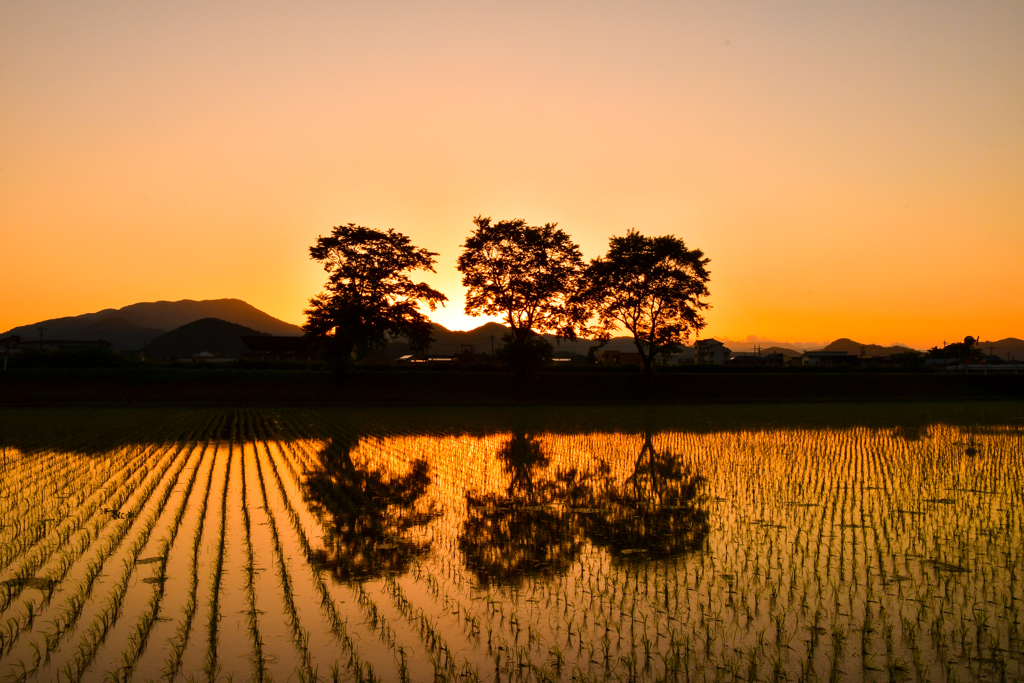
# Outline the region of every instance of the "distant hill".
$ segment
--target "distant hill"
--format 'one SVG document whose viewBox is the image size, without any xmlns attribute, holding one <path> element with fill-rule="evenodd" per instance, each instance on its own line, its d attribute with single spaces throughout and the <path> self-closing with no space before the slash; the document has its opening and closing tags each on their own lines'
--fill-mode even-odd
<svg viewBox="0 0 1024 683">
<path fill-rule="evenodd" d="M 863 344 L 847 338 L 841 338 L 820 349 L 814 349 L 821 351 L 843 351 L 851 355 L 869 357 L 883 357 L 914 350 L 909 347 L 900 345 L 888 346 L 884 346 L 873 344 Z"/>
<path fill-rule="evenodd" d="M 161 361 L 176 357 L 189 357 L 203 352 L 207 352 L 226 357 L 235 358 L 247 352 L 249 348 L 241 341 L 240 336 L 258 336 L 262 333 L 254 329 L 215 318 L 206 318 L 189 323 L 156 338 L 144 348 L 143 353 L 148 359 Z"/>
<path fill-rule="evenodd" d="M 770 352 L 777 352 L 781 349 L 789 350 L 801 356 L 805 350 L 818 349 L 824 346 L 823 342 L 782 342 L 757 338 L 752 335 L 745 340 L 738 340 L 713 337 L 720 341 L 733 352 L 751 353 L 760 348 L 762 355 L 769 349 L 774 349 Z"/>
<path fill-rule="evenodd" d="M 1024 340 L 1011 337 L 995 341 L 981 341 L 977 343 L 976 348 L 980 349 L 983 353 L 987 355 L 991 353 L 998 356 L 1004 360 L 1009 360 L 1024 361 Z"/>
<path fill-rule="evenodd" d="M 215 318 L 250 328 L 259 332 L 282 336 L 300 336 L 304 333 L 299 327 L 277 319 L 238 299 L 190 300 L 137 303 L 118 309 L 109 309 L 77 316 L 52 319 L 14 328 L 0 336 L 19 335 L 25 340 L 39 339 L 39 328 L 45 328 L 44 337 L 48 339 L 106 340 L 119 350 L 139 350 L 158 336 L 192 322 L 206 318 Z"/>
<path fill-rule="evenodd" d="M 87 324 L 82 328 L 99 332 L 131 333 L 136 334 L 160 333 L 157 328 L 146 327 L 121 316 L 114 316 L 103 318 Z"/>
</svg>

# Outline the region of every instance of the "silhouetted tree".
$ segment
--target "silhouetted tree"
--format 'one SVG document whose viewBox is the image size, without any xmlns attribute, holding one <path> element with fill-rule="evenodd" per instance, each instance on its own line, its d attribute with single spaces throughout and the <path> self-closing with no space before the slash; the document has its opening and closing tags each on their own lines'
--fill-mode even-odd
<svg viewBox="0 0 1024 683">
<path fill-rule="evenodd" d="M 317 561 L 337 579 L 344 581 L 360 581 L 379 577 L 386 574 L 400 574 L 406 571 L 411 560 L 429 552 L 430 542 L 415 538 L 413 530 L 424 525 L 438 513 L 433 507 L 420 505 L 420 500 L 430 482 L 426 460 L 415 460 L 408 474 L 387 477 L 385 472 L 364 470 L 355 466 L 350 455 L 355 443 L 336 438 L 319 454 L 319 468 L 306 472 L 303 481 L 303 495 L 311 510 L 321 518 L 329 530 L 324 549 L 315 551 Z"/>
<path fill-rule="evenodd" d="M 527 363 L 533 356 L 526 347 L 531 337 L 548 332 L 574 341 L 577 327 L 584 321 L 585 312 L 573 295 L 584 269 L 579 248 L 564 231 L 557 229 L 554 222 L 532 227 L 521 219 L 494 222 L 478 215 L 474 220 L 476 228 L 466 240 L 457 263 L 467 289 L 465 311 L 468 315 L 499 315 L 511 329 L 508 357 L 521 372 L 528 368 Z"/>
<path fill-rule="evenodd" d="M 497 454 L 510 478 L 505 494 L 477 497 L 467 494 L 467 517 L 458 541 L 466 565 L 482 583 L 501 585 L 518 585 L 523 579 L 533 576 L 552 576 L 564 572 L 577 557 L 581 544 L 580 519 L 569 510 L 552 504 L 571 496 L 575 472 L 563 473 L 554 479 L 538 484 L 536 478 L 540 471 L 548 466 L 549 462 L 538 441 L 524 432 L 516 432 Z"/>
<path fill-rule="evenodd" d="M 535 335 L 528 337 L 522 343 L 517 343 L 512 334 L 506 333 L 502 338 L 502 345 L 494 354 L 497 360 L 519 370 L 537 368 L 551 361 L 553 352 L 553 346 L 543 336 Z"/>
<path fill-rule="evenodd" d="M 407 273 L 416 270 L 433 271 L 436 253 L 413 246 L 407 236 L 389 229 L 385 232 L 351 224 L 332 228 L 330 237 L 319 236 L 310 250 L 311 258 L 322 263 L 329 276 L 324 291 L 311 299 L 304 331 L 324 341 L 329 359 L 342 371 L 348 366 L 353 350 L 367 351 L 384 345 L 388 337 L 406 336 L 413 347 L 425 348 L 431 342 L 431 323 L 418 306 L 423 302 L 433 311 L 448 298 L 424 283 L 414 283 Z"/>
<path fill-rule="evenodd" d="M 580 297 L 597 316 L 596 336 L 607 339 L 620 325 L 633 335 L 635 345 L 643 359 L 646 374 L 650 375 L 654 356 L 666 347 L 684 343 L 692 332 L 701 330 L 706 324 L 700 312 L 710 307 L 701 298 L 709 295 L 707 284 L 710 278 L 706 267 L 709 261 L 700 250 L 688 250 L 683 241 L 673 236 L 646 237 L 631 229 L 625 236 L 611 238 L 608 252 L 604 257 L 592 260 L 586 271 L 585 287 Z"/>
</svg>

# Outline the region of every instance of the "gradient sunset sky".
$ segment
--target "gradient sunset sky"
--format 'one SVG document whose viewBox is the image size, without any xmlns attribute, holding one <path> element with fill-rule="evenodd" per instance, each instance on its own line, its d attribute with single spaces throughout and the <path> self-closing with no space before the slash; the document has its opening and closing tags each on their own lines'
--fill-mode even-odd
<svg viewBox="0 0 1024 683">
<path fill-rule="evenodd" d="M 826 342 L 844 335 L 865 343 L 901 342 L 923 348 L 972 334 L 989 339 L 1024 335 L 1024 2 L 496 3 L 0 2 L 0 272 L 5 280 L 0 329 L 142 301 L 236 297 L 286 321 L 302 324 L 302 309 L 326 278 L 307 253 L 314 239 L 342 222 L 399 230 L 439 255 L 436 274 L 424 277 L 452 299 L 433 319 L 455 330 L 483 324 L 465 316 L 456 258 L 476 215 L 557 223 L 578 241 L 586 259 L 604 252 L 609 237 L 634 227 L 648 235 L 675 234 L 713 259 L 708 336 Z"/>
</svg>

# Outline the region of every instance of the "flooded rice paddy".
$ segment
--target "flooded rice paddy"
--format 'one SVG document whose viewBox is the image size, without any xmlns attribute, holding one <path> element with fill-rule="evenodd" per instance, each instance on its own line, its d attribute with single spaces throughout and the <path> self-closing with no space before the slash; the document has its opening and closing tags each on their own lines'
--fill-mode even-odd
<svg viewBox="0 0 1024 683">
<path fill-rule="evenodd" d="M 1021 680 L 1022 676 L 1022 600 L 1024 596 L 1024 406 L 991 407 L 718 408 L 485 410 L 0 410 L 0 676 L 3 680 L 514 681 L 899 681 Z"/>
</svg>

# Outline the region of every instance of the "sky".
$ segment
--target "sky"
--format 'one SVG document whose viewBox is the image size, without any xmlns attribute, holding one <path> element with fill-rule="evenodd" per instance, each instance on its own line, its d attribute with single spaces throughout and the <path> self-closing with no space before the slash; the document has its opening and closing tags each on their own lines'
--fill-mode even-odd
<svg viewBox="0 0 1024 683">
<path fill-rule="evenodd" d="M 634 228 L 647 235 L 673 234 L 710 256 L 711 296 L 704 337 L 829 341 L 839 337 L 924 348 L 972 335 L 991 340 L 1024 333 L 1024 2 L 691 2 L 216 2 L 0 2 L 0 271 L 5 281 L 0 328 L 153 300 L 239 298 L 285 321 L 302 324 L 305 304 L 323 285 L 326 273 L 307 254 L 317 236 L 347 222 L 405 233 L 419 246 L 438 252 L 436 273 L 422 277 L 451 299 L 433 318 L 450 329 L 471 329 L 485 320 L 465 316 L 456 259 L 476 215 L 556 223 L 577 241 L 586 259 L 602 255 L 610 237 Z"/>
</svg>

